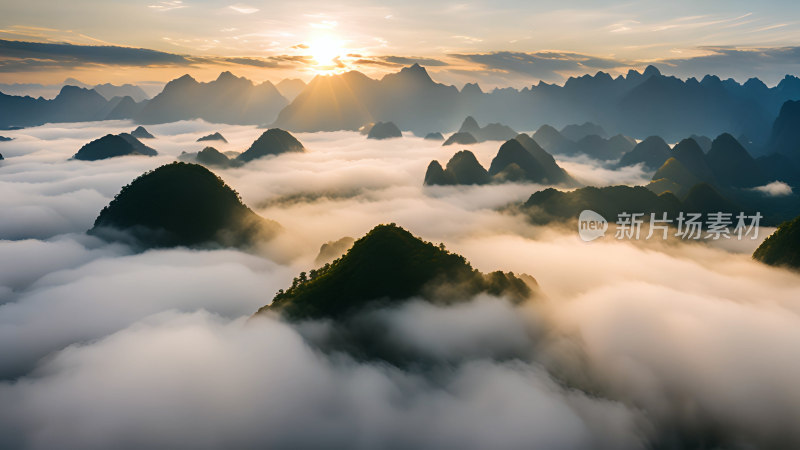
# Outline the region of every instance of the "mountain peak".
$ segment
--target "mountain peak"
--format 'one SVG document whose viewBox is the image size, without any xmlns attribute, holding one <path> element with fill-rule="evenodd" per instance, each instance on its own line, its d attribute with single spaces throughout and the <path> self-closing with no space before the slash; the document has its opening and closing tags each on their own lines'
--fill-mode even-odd
<svg viewBox="0 0 800 450">
<path fill-rule="evenodd" d="M 124 188 L 99 214 L 90 233 L 111 240 L 120 239 L 120 233 L 105 231 L 109 228 L 126 231 L 145 247 L 193 246 L 214 243 L 218 245 L 245 247 L 259 240 L 271 238 L 280 228 L 278 224 L 262 218 L 242 203 L 237 193 L 221 179 L 203 166 L 178 162 L 173 162 L 141 175 Z"/>
<path fill-rule="evenodd" d="M 652 76 L 658 76 L 662 75 L 659 69 L 653 65 L 648 65 L 644 71 L 642 75 L 646 78 L 648 78 Z"/>
<path fill-rule="evenodd" d="M 170 81 L 166 84 L 163 90 L 165 91 L 172 87 L 192 85 L 199 84 L 192 76 L 188 74 L 184 74 L 184 75 L 180 77 Z"/>
<path fill-rule="evenodd" d="M 466 83 L 462 89 L 461 92 L 463 94 L 482 94 L 483 92 L 478 83 L 474 83 Z"/>
<path fill-rule="evenodd" d="M 86 93 L 90 91 L 90 89 L 72 85 L 64 85 L 59 92 L 58 96 L 66 96 L 75 95 L 81 93 Z"/>
<path fill-rule="evenodd" d="M 486 275 L 474 269 L 463 256 L 449 252 L 442 247 L 422 240 L 395 224 L 377 226 L 355 242 L 345 255 L 308 276 L 303 272 L 286 291 L 280 290 L 271 304 L 260 309 L 259 313 L 270 311 L 278 312 L 291 319 L 322 318 L 342 318 L 377 304 L 398 303 L 414 297 L 421 297 L 431 302 L 442 303 L 461 301 L 481 292 L 493 295 L 503 295 L 514 301 L 520 301 L 535 293 L 529 285 L 511 273 L 494 272 Z"/>
<path fill-rule="evenodd" d="M 467 116 L 460 127 L 459 132 L 468 132 L 474 135 L 478 132 L 480 132 L 481 128 L 477 122 L 472 116 Z"/>
<path fill-rule="evenodd" d="M 398 74 L 410 78 L 421 81 L 430 82 L 432 83 L 433 81 L 430 77 L 426 69 L 417 63 L 415 63 L 412 65 L 407 67 L 403 67 Z"/>
<path fill-rule="evenodd" d="M 216 80 L 217 81 L 235 80 L 239 78 L 233 74 L 229 71 L 222 71 Z"/>
</svg>

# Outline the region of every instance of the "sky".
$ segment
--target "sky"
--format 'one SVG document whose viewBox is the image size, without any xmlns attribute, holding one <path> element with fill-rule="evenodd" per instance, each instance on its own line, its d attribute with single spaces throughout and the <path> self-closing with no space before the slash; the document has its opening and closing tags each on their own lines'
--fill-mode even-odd
<svg viewBox="0 0 800 450">
<path fill-rule="evenodd" d="M 0 9 L 0 83 L 59 83 L 69 76 L 88 83 L 166 81 L 188 72 L 201 80 L 213 79 L 224 69 L 257 81 L 299 78 L 307 81 L 316 75 L 356 69 L 376 78 L 416 61 L 427 67 L 437 81 L 458 85 L 476 80 L 485 88 L 504 86 L 523 87 L 543 81 L 561 83 L 568 77 L 602 70 L 617 75 L 655 63 L 663 72 L 687 78 L 711 73 L 743 81 L 756 75 L 772 86 L 787 74 L 800 73 L 800 3 L 789 1 L 636 1 L 516 1 L 438 2 L 416 0 L 375 2 L 302 0 L 298 1 L 145 0 L 121 1 L 79 0 L 68 2 L 3 0 Z"/>
</svg>

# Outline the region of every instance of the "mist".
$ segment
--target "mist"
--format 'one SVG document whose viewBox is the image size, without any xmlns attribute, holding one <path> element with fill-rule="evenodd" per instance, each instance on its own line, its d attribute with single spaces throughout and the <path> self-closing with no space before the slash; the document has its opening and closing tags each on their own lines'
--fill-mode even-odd
<svg viewBox="0 0 800 450">
<path fill-rule="evenodd" d="M 351 132 L 295 134 L 309 151 L 261 159 L 237 168 L 213 169 L 256 213 L 280 223 L 285 230 L 273 240 L 251 250 L 162 249 L 143 252 L 85 235 L 100 210 L 135 176 L 206 146 L 195 139 L 219 130 L 230 143 L 212 145 L 222 151 L 243 151 L 263 130 L 190 121 L 146 127 L 158 138 L 144 142 L 159 151 L 158 157 L 124 157 L 94 162 L 69 161 L 82 144 L 108 133 L 130 131 L 135 125 L 123 121 L 47 126 L 4 132 L 16 140 L 1 143 L 0 184 L 3 190 L 0 240 L 0 446 L 11 448 L 198 448 L 239 447 L 444 448 L 780 448 L 800 446 L 800 396 L 794 386 L 800 377 L 800 274 L 754 262 L 749 256 L 761 240 L 723 243 L 600 240 L 584 244 L 572 228 L 535 226 L 503 208 L 547 186 L 527 184 L 423 188 L 422 181 L 429 161 L 446 162 L 459 149 L 408 136 L 376 142 Z M 534 275 L 544 295 L 520 305 L 483 295 L 446 308 L 412 299 L 400 307 L 370 312 L 358 320 L 383 330 L 380 341 L 423 365 L 395 366 L 379 360 L 360 359 L 326 345 L 342 332 L 329 320 L 291 324 L 271 315 L 248 320 L 300 271 L 310 270 L 321 244 L 345 236 L 360 237 L 378 223 L 395 222 L 417 235 L 463 255 L 480 271 L 502 270 Z M 645 184 L 649 178 L 639 167 L 607 171 L 591 160 L 558 160 L 583 184 Z M 486 142 L 469 147 L 486 168 L 501 143 Z"/>
</svg>

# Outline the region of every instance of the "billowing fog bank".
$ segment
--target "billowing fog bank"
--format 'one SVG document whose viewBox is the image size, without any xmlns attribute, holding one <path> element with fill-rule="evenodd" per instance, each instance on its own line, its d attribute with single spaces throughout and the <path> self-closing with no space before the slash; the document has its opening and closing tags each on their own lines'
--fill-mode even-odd
<svg viewBox="0 0 800 450">
<path fill-rule="evenodd" d="M 462 448 L 788 448 L 800 446 L 800 392 L 795 388 L 800 375 L 800 274 L 752 262 L 750 255 L 760 241 L 715 246 L 694 243 L 620 242 L 607 238 L 584 244 L 572 228 L 531 226 L 522 217 L 497 211 L 509 203 L 523 201 L 542 186 L 513 184 L 466 187 L 422 187 L 425 169 L 432 158 L 444 162 L 460 149 L 413 137 L 376 141 L 349 132 L 296 134 L 308 151 L 265 158 L 236 168 L 213 169 L 256 212 L 283 225 L 284 233 L 250 251 L 169 249 L 142 252 L 85 235 L 100 210 L 135 176 L 206 146 L 196 138 L 221 130 L 229 144 L 213 143 L 221 151 L 244 151 L 263 130 L 194 122 L 149 126 L 159 157 L 125 157 L 93 162 L 68 160 L 86 141 L 135 128 L 128 122 L 46 126 L 3 133 L 16 139 L 0 144 L 0 208 L 0 448 L 217 448 L 221 447 Z M 527 273 L 536 278 L 545 297 L 516 306 L 485 294 L 448 308 L 416 300 L 362 317 L 425 364 L 400 367 L 320 349 L 319 342 L 337 338 L 337 324 L 327 321 L 290 324 L 270 315 L 247 320 L 300 272 L 312 269 L 321 244 L 347 236 L 358 238 L 378 224 L 392 222 L 464 256 L 479 270 Z M 636 168 L 618 172 L 597 168 L 586 160 L 559 161 L 578 180 L 593 184 L 645 183 L 650 177 Z M 487 167 L 500 142 L 486 142 L 469 147 Z"/>
</svg>

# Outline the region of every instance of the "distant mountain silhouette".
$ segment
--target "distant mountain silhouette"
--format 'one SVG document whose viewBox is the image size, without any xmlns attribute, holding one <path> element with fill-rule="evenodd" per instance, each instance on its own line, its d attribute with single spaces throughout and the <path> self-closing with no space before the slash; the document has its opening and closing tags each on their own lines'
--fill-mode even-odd
<svg viewBox="0 0 800 450">
<path fill-rule="evenodd" d="M 480 127 L 476 120 L 472 116 L 468 116 L 464 121 L 457 133 L 468 133 L 474 137 L 479 142 L 494 140 L 505 141 L 513 138 L 518 134 L 512 129 L 504 125 L 497 123 L 490 123 L 484 127 Z"/>
<path fill-rule="evenodd" d="M 468 116 L 463 122 L 461 126 L 457 132 L 464 132 L 472 134 L 477 140 L 477 136 L 481 131 L 481 127 L 477 122 L 472 116 Z"/>
<path fill-rule="evenodd" d="M 444 169 L 438 161 L 432 161 L 427 169 L 424 181 L 424 185 L 458 185 L 481 184 L 509 182 L 533 182 L 547 184 L 560 184 L 572 186 L 578 185 L 576 181 L 556 163 L 555 159 L 531 139 L 529 135 L 521 134 L 514 139 L 507 141 L 501 146 L 488 171 L 480 164 L 473 153 L 467 150 L 458 151 L 448 162 Z"/>
<path fill-rule="evenodd" d="M 162 92 L 149 101 L 139 114 L 134 119 L 141 124 L 153 124 L 200 118 L 210 122 L 247 125 L 259 125 L 271 123 L 288 102 L 269 81 L 256 85 L 248 79 L 237 77 L 229 72 L 222 72 L 216 80 L 206 83 L 198 82 L 189 75 L 185 75 L 166 84 Z"/>
<path fill-rule="evenodd" d="M 156 156 L 157 152 L 153 149 L 143 144 L 130 134 L 124 133 L 117 135 L 109 134 L 86 144 L 72 157 L 77 160 L 92 161 L 105 159 L 122 156 L 133 155 Z"/>
<path fill-rule="evenodd" d="M 682 200 L 670 191 L 659 195 L 647 188 L 640 186 L 632 187 L 628 186 L 588 187 L 566 192 L 550 188 L 535 193 L 522 205 L 521 209 L 533 223 L 544 224 L 569 220 L 576 220 L 583 209 L 597 212 L 609 222 L 615 222 L 621 213 L 644 213 L 643 220 L 648 223 L 652 212 L 660 219 L 665 212 L 668 219 L 676 220 L 679 213 L 700 213 L 704 215 L 717 212 L 730 213 L 732 218 L 744 210 L 721 195 L 712 187 L 705 183 L 700 183 L 691 188 L 686 197 Z"/>
<path fill-rule="evenodd" d="M 223 135 L 218 132 L 214 132 L 216 133 L 211 134 L 198 138 L 196 142 L 213 141 L 222 141 L 220 142 L 228 143 L 228 142 L 223 136 Z"/>
<path fill-rule="evenodd" d="M 511 164 L 515 164 L 522 172 L 523 178 L 509 181 L 527 181 L 545 184 L 556 184 L 560 181 L 555 180 L 551 180 L 552 175 L 547 169 L 539 160 L 535 157 L 516 139 L 511 139 L 503 144 L 492 161 L 489 170 L 490 175 L 498 175 Z M 513 173 L 519 173 L 516 169 Z"/>
<path fill-rule="evenodd" d="M 671 217 L 675 217 L 681 208 L 681 201 L 674 195 L 670 193 L 657 195 L 645 187 L 637 186 L 610 186 L 601 188 L 593 187 L 587 187 L 568 192 L 561 191 L 551 188 L 536 192 L 523 204 L 522 209 L 534 223 L 545 224 L 553 221 L 576 220 L 583 209 L 597 212 L 610 222 L 615 222 L 621 212 L 650 214 L 655 212 L 659 216 L 665 212 Z"/>
<path fill-rule="evenodd" d="M 154 136 L 143 127 L 139 126 L 134 130 L 130 133 L 130 135 L 138 139 L 152 139 L 156 137 Z"/>
<path fill-rule="evenodd" d="M 288 152 L 302 152 L 306 150 L 301 143 L 293 136 L 289 133 L 281 129 L 273 128 L 266 131 L 244 152 L 239 155 L 237 159 L 242 162 L 246 162 L 269 155 L 277 155 Z"/>
<path fill-rule="evenodd" d="M 563 136 L 560 132 L 550 125 L 543 125 L 533 134 L 532 138 L 544 149 L 553 154 L 565 154 L 569 155 L 575 153 L 575 142 L 570 140 Z"/>
<path fill-rule="evenodd" d="M 580 125 L 576 124 L 568 125 L 561 129 L 560 134 L 566 138 L 575 142 L 579 141 L 588 136 L 595 135 L 603 138 L 607 138 L 606 131 L 599 125 L 590 122 L 586 122 Z"/>
<path fill-rule="evenodd" d="M 500 88 L 485 93 L 476 85 L 465 86 L 462 90 L 434 82 L 422 66 L 414 65 L 376 80 L 357 72 L 315 77 L 283 110 L 287 101 L 271 83 L 256 85 L 224 72 L 214 83 L 198 83 L 188 75 L 170 82 L 156 98 L 138 102 L 124 100 L 123 92 L 116 92 L 120 109 L 111 116 L 110 101 L 95 92 L 99 104 L 86 103 L 89 95 L 70 97 L 68 102 L 0 95 L 0 127 L 38 125 L 43 123 L 128 118 L 134 117 L 144 124 L 198 118 L 221 123 L 267 124 L 277 116 L 274 126 L 293 131 L 311 131 L 358 130 L 362 125 L 377 121 L 392 121 L 401 129 L 423 135 L 432 129 L 450 132 L 457 129 L 461 119 L 468 115 L 484 122 L 500 122 L 514 129 L 534 129 L 548 122 L 564 129 L 575 142 L 590 134 L 605 135 L 601 132 L 568 125 L 589 123 L 615 134 L 619 133 L 640 138 L 658 135 L 671 142 L 690 135 L 716 136 L 724 132 L 748 136 L 748 150 L 755 156 L 765 156 L 771 126 L 784 102 L 800 98 L 800 78 L 788 75 L 772 88 L 754 78 L 743 84 L 709 75 L 699 81 L 694 78 L 683 80 L 662 74 L 651 65 L 642 74 L 636 71 L 614 78 L 605 72 L 569 78 L 562 86 L 542 82 L 524 89 Z M 560 153 L 535 136 L 540 145 L 552 153 Z"/>
<path fill-rule="evenodd" d="M 275 85 L 276 89 L 280 92 L 280 94 L 290 102 L 295 99 L 306 86 L 306 83 L 299 79 L 284 79 Z"/>
<path fill-rule="evenodd" d="M 773 125 L 767 146 L 769 153 L 777 153 L 785 156 L 792 160 L 796 165 L 800 165 L 800 101 L 787 101 L 781 107 L 780 112 Z"/>
<path fill-rule="evenodd" d="M 523 175 L 523 179 L 512 179 L 508 181 L 527 181 L 545 184 L 562 184 L 575 182 L 555 162 L 555 160 L 540 147 L 536 146 L 535 152 L 536 156 L 525 148 L 518 139 L 510 139 L 501 146 L 489 167 L 489 174 L 495 176 L 500 175 L 509 166 L 513 164 L 518 167 L 512 167 L 512 172 L 500 177 L 508 179 L 508 175 Z"/>
<path fill-rule="evenodd" d="M 711 183 L 715 183 L 716 179 L 706 159 L 704 152 L 694 139 L 689 138 L 681 141 L 672 148 L 672 155 L 679 161 L 693 174 L 699 179 Z"/>
<path fill-rule="evenodd" d="M 126 84 L 119 86 L 108 83 L 103 84 L 99 84 L 93 87 L 94 90 L 108 100 L 110 100 L 116 97 L 130 97 L 133 102 L 141 102 L 149 99 L 149 97 L 145 91 L 140 87 L 132 84 Z"/>
<path fill-rule="evenodd" d="M 362 125 L 376 121 L 393 122 L 402 130 L 410 130 L 418 134 L 425 133 L 431 129 L 454 129 L 453 108 L 457 101 L 459 93 L 455 87 L 435 83 L 421 66 L 415 65 L 403 68 L 399 73 L 388 74 L 379 81 L 369 78 L 359 72 L 352 71 L 339 75 L 325 76 L 319 75 L 313 79 L 291 104 L 282 111 L 274 125 L 292 131 L 317 131 L 358 130 Z"/>
<path fill-rule="evenodd" d="M 632 150 L 636 146 L 636 141 L 629 137 L 619 134 L 609 139 L 602 136 L 606 133 L 598 126 L 590 123 L 586 123 L 582 125 L 568 126 L 564 128 L 573 137 L 581 136 L 577 141 L 570 139 L 550 125 L 542 125 L 533 135 L 534 141 L 547 151 L 553 154 L 572 156 L 584 155 L 600 161 L 617 161 L 626 153 Z M 597 132 L 603 134 L 583 134 L 588 132 Z"/>
<path fill-rule="evenodd" d="M 765 156 L 771 126 L 784 102 L 800 98 L 800 78 L 788 75 L 772 88 L 754 78 L 743 84 L 709 75 L 699 81 L 694 78 L 683 80 L 662 74 L 651 65 L 642 74 L 636 71 L 614 78 L 604 72 L 570 78 L 561 86 L 542 82 L 524 89 L 500 88 L 485 93 L 476 85 L 467 85 L 460 91 L 455 87 L 436 83 L 420 65 L 414 65 L 376 80 L 357 72 L 316 77 L 284 108 L 288 101 L 270 82 L 255 86 L 249 81 L 224 73 L 213 83 L 199 83 L 187 75 L 169 83 L 155 99 L 138 102 L 122 100 L 112 118 L 135 118 L 144 124 L 198 118 L 221 123 L 266 124 L 275 119 L 274 126 L 293 131 L 311 131 L 358 130 L 362 125 L 377 121 L 392 121 L 401 129 L 423 135 L 432 129 L 447 131 L 456 130 L 462 118 L 468 115 L 482 121 L 503 123 L 514 129 L 533 129 L 544 125 L 544 120 L 565 130 L 575 142 L 590 134 L 605 135 L 598 129 L 639 138 L 658 135 L 671 142 L 690 135 L 716 136 L 724 132 L 748 136 L 748 150 L 755 156 Z M 44 123 L 110 119 L 109 100 L 93 91 L 101 103 L 91 105 L 76 97 L 67 102 L 0 95 L 0 127 L 38 125 Z M 552 153 L 558 152 L 534 136 L 545 149 Z M 117 91 L 114 98 L 125 99 L 125 92 Z M 589 122 L 594 131 L 581 124 Z"/>
<path fill-rule="evenodd" d="M 729 213 L 733 216 L 742 211 L 742 207 L 738 206 L 724 197 L 713 187 L 707 183 L 698 183 L 690 189 L 683 201 L 683 210 L 687 212 L 707 214 L 720 212 Z"/>
<path fill-rule="evenodd" d="M 715 187 L 727 196 L 736 196 L 741 194 L 737 189 L 761 186 L 775 180 L 787 182 L 791 184 L 797 181 L 798 177 L 789 161 L 783 160 L 778 156 L 763 157 L 756 160 L 747 151 L 731 134 L 723 133 L 714 140 L 707 154 L 703 152 L 696 140 L 692 138 L 681 140 L 670 152 L 671 157 L 654 173 L 650 187 L 656 192 L 663 192 L 666 188 L 679 195 L 685 195 L 694 184 L 703 182 Z M 788 164 L 789 170 L 785 170 Z"/>
<path fill-rule="evenodd" d="M 692 208 L 701 208 L 704 204 L 734 212 L 731 208 L 737 208 L 735 212 L 760 212 L 764 218 L 762 224 L 775 224 L 794 216 L 800 209 L 800 196 L 795 192 L 779 196 L 767 195 L 751 188 L 762 186 L 774 181 L 781 181 L 793 186 L 800 186 L 800 174 L 788 158 L 778 153 L 754 159 L 732 135 L 723 133 L 714 140 L 708 153 L 704 155 L 695 139 L 687 138 L 678 143 L 670 152 L 671 157 L 656 171 L 647 187 L 656 194 L 670 192 L 681 198 Z"/>
<path fill-rule="evenodd" d="M 472 97 L 477 96 L 484 94 L 483 90 L 479 87 L 478 83 L 466 83 L 462 88 L 460 92 L 463 95 Z"/>
<path fill-rule="evenodd" d="M 781 266 L 796 269 L 800 269 L 800 215 L 792 220 L 782 223 L 774 233 L 765 239 L 753 254 L 753 258 L 766 264 L 777 266 Z"/>
<path fill-rule="evenodd" d="M 444 141 L 444 138 L 442 134 L 438 132 L 433 132 L 425 135 L 424 139 L 427 140 L 440 141 Z"/>
<path fill-rule="evenodd" d="M 280 290 L 270 305 L 262 307 L 257 313 L 276 312 L 292 320 L 329 318 L 334 319 L 346 319 L 355 314 L 380 305 L 394 305 L 416 296 L 438 304 L 465 301 L 480 293 L 505 296 L 513 301 L 522 301 L 534 295 L 535 280 L 527 276 L 527 282 L 511 273 L 496 272 L 484 274 L 476 270 L 461 256 L 421 240 L 399 226 L 391 224 L 378 226 L 355 242 L 346 254 L 332 263 L 307 274 L 303 271 L 286 291 Z"/>
<path fill-rule="evenodd" d="M 317 256 L 314 263 L 318 266 L 331 262 L 345 254 L 356 240 L 348 235 L 335 241 L 330 241 L 325 243 L 321 246 Z"/>
<path fill-rule="evenodd" d="M 706 160 L 714 175 L 721 185 L 734 187 L 749 188 L 764 185 L 771 181 L 758 165 L 755 160 L 739 142 L 731 134 L 725 133 L 714 139 L 709 150 L 706 155 Z"/>
<path fill-rule="evenodd" d="M 100 116 L 105 115 L 104 120 L 116 120 L 129 119 L 135 117 L 143 109 L 147 102 L 147 100 L 137 103 L 129 96 L 121 98 L 117 97 L 110 99 L 106 108 L 102 111 L 109 110 L 107 114 L 100 113 Z"/>
<path fill-rule="evenodd" d="M 366 99 L 371 97 L 376 87 L 376 81 L 369 78 L 359 72 L 353 71 L 334 76 L 317 75 L 290 104 L 282 110 L 273 126 L 296 132 L 307 132 L 349 130 L 356 131 L 362 126 L 374 121 L 372 113 L 366 103 Z"/>
<path fill-rule="evenodd" d="M 231 159 L 226 155 L 212 147 L 206 147 L 199 152 L 191 153 L 184 152 L 177 158 L 181 161 L 200 164 L 209 167 L 218 167 L 223 168 L 240 166 L 242 162 L 235 159 Z"/>
<path fill-rule="evenodd" d="M 402 137 L 402 133 L 400 129 L 392 122 L 376 122 L 370 129 L 367 136 L 368 139 L 373 139 L 380 140 L 385 139 Z"/>
<path fill-rule="evenodd" d="M 574 155 L 584 154 L 594 159 L 602 161 L 615 161 L 620 159 L 622 155 L 632 150 L 636 144 L 633 140 L 622 135 L 616 135 L 608 140 L 595 134 L 585 136 L 575 143 L 573 147 Z"/>
<path fill-rule="evenodd" d="M 655 173 L 652 178 L 652 182 L 648 187 L 658 194 L 668 190 L 679 196 L 685 195 L 692 186 L 703 181 L 675 157 L 670 157 Z"/>
<path fill-rule="evenodd" d="M 702 136 L 694 134 L 688 137 L 694 140 L 705 154 L 711 149 L 712 143 L 712 139 L 706 136 Z"/>
<path fill-rule="evenodd" d="M 618 167 L 633 166 L 631 165 L 642 164 L 645 170 L 656 170 L 662 166 L 671 156 L 671 150 L 668 144 L 659 136 L 651 136 L 637 144 L 633 149 L 623 155 L 618 163 Z"/>
<path fill-rule="evenodd" d="M 549 183 L 556 184 L 561 184 L 577 186 L 578 183 L 563 169 L 558 165 L 552 155 L 546 151 L 533 139 L 527 134 L 522 133 L 513 138 L 517 141 L 535 158 L 546 174 L 545 178 Z"/>
<path fill-rule="evenodd" d="M 5 128 L 12 126 L 26 127 L 55 122 L 76 122 L 104 120 L 109 112 L 108 109 L 109 101 L 93 90 L 86 89 L 73 86 L 64 86 L 56 97 L 51 100 L 46 100 L 40 97 L 36 99 L 29 97 L 11 96 L 0 93 L 0 127 Z"/>
<path fill-rule="evenodd" d="M 445 146 L 456 144 L 461 145 L 469 145 L 474 144 L 478 142 L 472 134 L 465 132 L 457 132 L 448 137 L 442 145 Z"/>
<path fill-rule="evenodd" d="M 458 152 L 449 160 L 445 169 L 442 169 L 438 161 L 432 161 L 428 167 L 424 182 L 425 185 L 480 185 L 491 182 L 491 178 L 484 167 L 480 164 L 472 152 L 467 150 L 463 150 Z"/>
<path fill-rule="evenodd" d="M 110 240 L 133 240 L 138 245 L 145 247 L 198 246 L 212 245 L 244 247 L 272 237 L 279 231 L 280 227 L 277 223 L 263 219 L 241 203 L 237 193 L 230 188 L 218 177 L 200 165 L 175 162 L 158 168 L 142 175 L 123 188 L 110 204 L 101 211 L 89 233 Z"/>
</svg>

